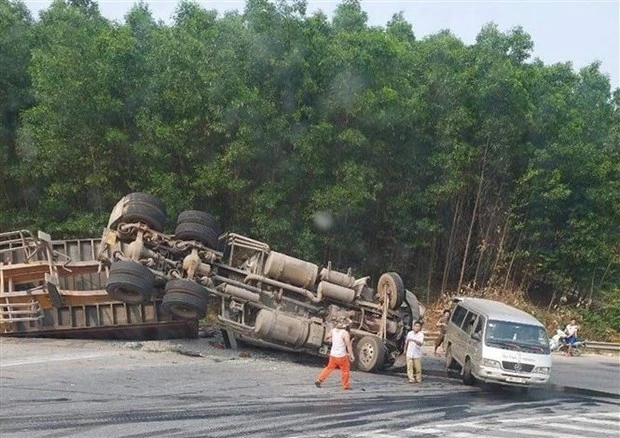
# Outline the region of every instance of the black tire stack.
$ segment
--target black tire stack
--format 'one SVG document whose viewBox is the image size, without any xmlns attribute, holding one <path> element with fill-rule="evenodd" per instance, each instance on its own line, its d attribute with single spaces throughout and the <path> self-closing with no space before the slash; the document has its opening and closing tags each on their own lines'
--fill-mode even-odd
<svg viewBox="0 0 620 438">
<path fill-rule="evenodd" d="M 106 288 L 107 293 L 114 299 L 130 304 L 142 304 L 151 301 L 156 280 L 155 276 L 145 265 L 129 260 L 118 260 L 112 262 Z M 197 320 L 205 317 L 208 303 L 208 292 L 203 286 L 194 281 L 186 279 L 174 279 L 166 283 L 162 305 L 162 309 L 176 318 L 186 320 Z M 143 223 L 156 232 L 163 232 L 166 221 L 166 209 L 162 201 L 156 197 L 146 193 L 134 192 L 125 197 L 122 215 L 117 222 L 122 223 Z M 213 249 L 219 249 L 219 237 L 222 231 L 215 217 L 205 212 L 193 210 L 188 210 L 179 214 L 175 231 L 175 239 L 197 241 Z M 124 239 L 131 240 L 133 236 L 125 235 Z"/>
<path fill-rule="evenodd" d="M 130 261 L 119 260 L 112 263 L 106 287 L 107 293 L 114 299 L 130 304 L 141 304 L 149 302 L 152 296 L 155 277 L 153 273 L 145 266 L 136 262 Z"/>
<path fill-rule="evenodd" d="M 119 221 L 126 223 L 130 223 L 141 222 L 147 225 L 152 229 L 159 232 L 163 232 L 166 221 L 166 209 L 162 201 L 158 198 L 152 195 L 144 193 L 136 192 L 126 196 L 127 199 L 123 214 Z"/>
<path fill-rule="evenodd" d="M 188 210 L 179 214 L 174 235 L 176 239 L 183 240 L 191 240 L 200 242 L 212 249 L 219 249 L 220 245 L 218 239 L 222 231 L 215 217 L 205 212 L 193 210 Z"/>
<path fill-rule="evenodd" d="M 164 311 L 180 319 L 189 320 L 194 320 L 204 318 L 207 309 L 208 299 L 208 294 L 206 289 L 199 284 L 193 281 L 185 279 L 176 279 L 170 281 L 166 284 L 165 293 L 162 303 L 162 307 Z"/>
</svg>

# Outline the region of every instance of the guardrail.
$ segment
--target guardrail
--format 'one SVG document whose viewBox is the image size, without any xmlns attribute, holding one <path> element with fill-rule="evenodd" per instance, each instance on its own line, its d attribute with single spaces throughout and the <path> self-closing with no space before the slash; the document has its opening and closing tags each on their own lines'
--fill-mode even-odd
<svg viewBox="0 0 620 438">
<path fill-rule="evenodd" d="M 605 353 L 620 353 L 620 343 L 599 342 L 586 340 L 587 350 L 593 350 Z M 425 338 L 425 342 L 434 342 L 440 333 L 436 331 L 430 332 L 423 331 Z"/>
<path fill-rule="evenodd" d="M 424 336 L 425 343 L 426 342 L 434 342 L 437 338 L 439 336 L 439 332 L 437 331 L 430 332 L 424 331 L 423 330 Z"/>
<path fill-rule="evenodd" d="M 599 342 L 591 341 L 586 341 L 587 349 L 597 350 L 603 352 L 620 352 L 620 344 L 618 343 Z"/>
</svg>

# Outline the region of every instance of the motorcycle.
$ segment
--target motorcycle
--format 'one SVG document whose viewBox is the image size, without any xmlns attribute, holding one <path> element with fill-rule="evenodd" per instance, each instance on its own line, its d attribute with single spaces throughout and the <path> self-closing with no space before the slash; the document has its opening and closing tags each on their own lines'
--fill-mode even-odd
<svg viewBox="0 0 620 438">
<path fill-rule="evenodd" d="M 563 331 L 558 329 L 553 337 L 551 337 L 549 344 L 551 352 L 568 352 L 568 344 L 566 341 L 566 335 Z M 572 344 L 571 355 L 576 356 L 581 356 L 585 352 L 586 348 L 586 341 L 577 340 Z"/>
</svg>

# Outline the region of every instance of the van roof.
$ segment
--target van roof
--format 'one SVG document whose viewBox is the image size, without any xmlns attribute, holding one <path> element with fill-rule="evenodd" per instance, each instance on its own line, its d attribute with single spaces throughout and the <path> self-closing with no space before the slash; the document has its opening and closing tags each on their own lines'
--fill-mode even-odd
<svg viewBox="0 0 620 438">
<path fill-rule="evenodd" d="M 465 304 L 467 308 L 485 315 L 490 319 L 496 319 L 519 323 L 542 326 L 542 323 L 528 313 L 501 302 L 486 299 L 466 297 L 458 297 L 459 304 Z"/>
</svg>

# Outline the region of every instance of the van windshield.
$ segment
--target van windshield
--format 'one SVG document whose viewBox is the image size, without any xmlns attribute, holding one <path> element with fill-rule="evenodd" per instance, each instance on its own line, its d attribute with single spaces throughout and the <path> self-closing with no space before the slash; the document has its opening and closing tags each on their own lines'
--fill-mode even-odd
<svg viewBox="0 0 620 438">
<path fill-rule="evenodd" d="M 543 327 L 525 324 L 521 324 L 507 321 L 489 320 L 486 327 L 485 340 L 485 345 L 508 350 L 513 350 L 541 354 L 550 354 L 548 337 Z"/>
</svg>

